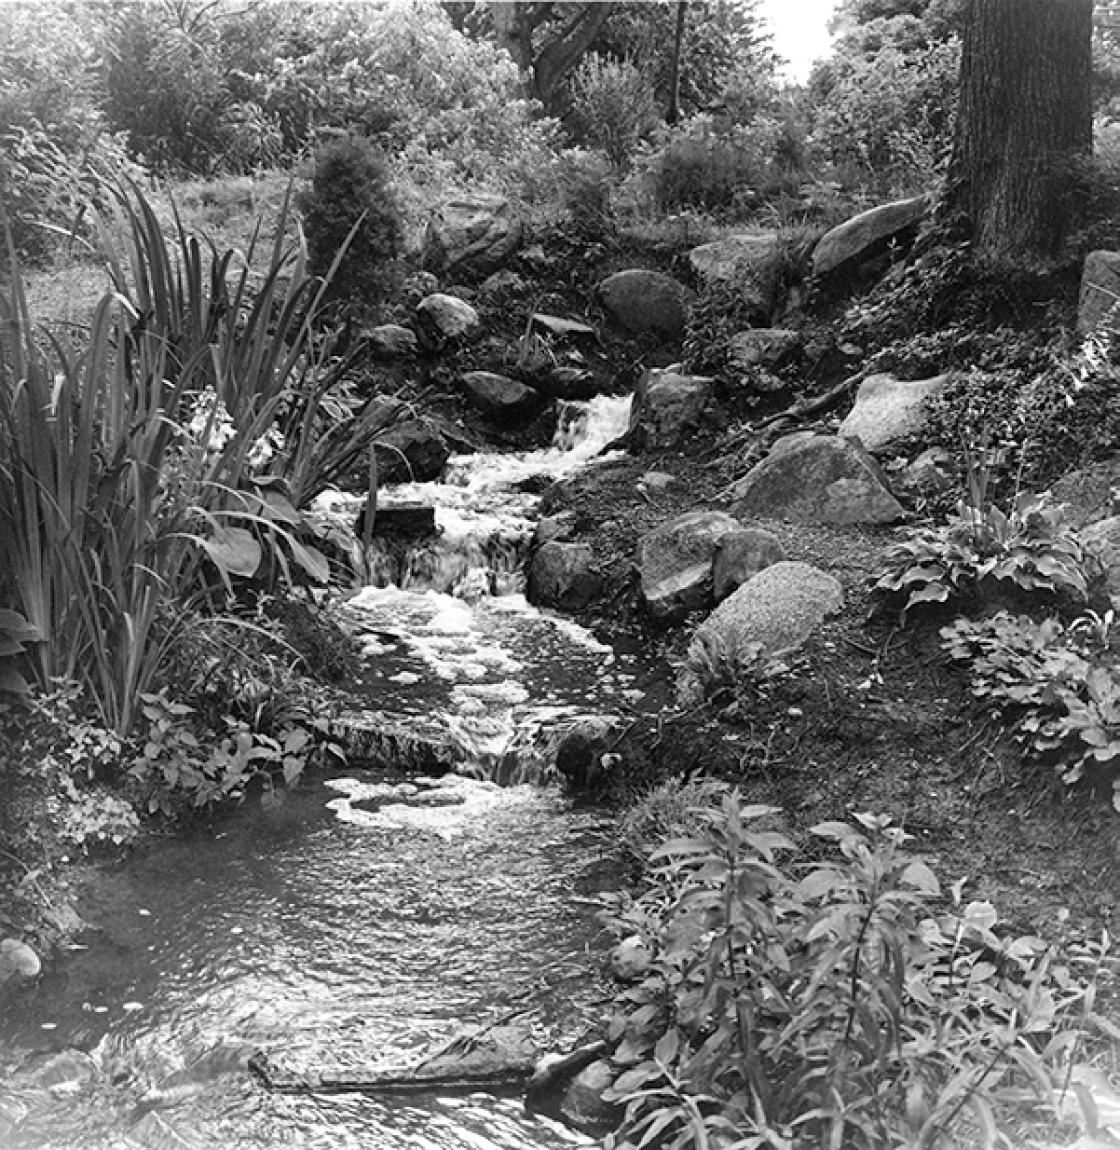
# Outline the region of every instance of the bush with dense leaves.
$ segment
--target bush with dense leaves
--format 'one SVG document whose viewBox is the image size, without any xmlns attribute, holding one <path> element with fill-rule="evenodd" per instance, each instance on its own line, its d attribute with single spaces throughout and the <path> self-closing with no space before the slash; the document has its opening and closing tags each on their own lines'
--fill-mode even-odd
<svg viewBox="0 0 1120 1150">
<path fill-rule="evenodd" d="M 584 138 L 601 147 L 617 172 L 627 169 L 640 141 L 658 121 L 653 90 L 639 69 L 631 61 L 606 59 L 593 55 L 584 60 L 572 78 L 573 116 Z"/>
<path fill-rule="evenodd" d="M 402 223 L 386 164 L 368 141 L 356 136 L 331 142 L 317 152 L 311 187 L 298 198 L 307 238 L 311 271 L 326 276 L 336 258 L 341 257 L 331 283 L 334 296 L 355 303 L 374 304 L 383 294 L 388 265 L 400 252 L 402 241 Z"/>
</svg>

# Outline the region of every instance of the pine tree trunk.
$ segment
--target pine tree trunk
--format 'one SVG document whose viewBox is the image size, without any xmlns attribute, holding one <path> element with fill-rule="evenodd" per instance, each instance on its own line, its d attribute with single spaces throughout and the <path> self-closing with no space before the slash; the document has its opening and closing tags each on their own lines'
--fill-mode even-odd
<svg viewBox="0 0 1120 1150">
<path fill-rule="evenodd" d="M 949 215 L 960 219 L 979 256 L 1016 264 L 1042 264 L 1057 256 L 1072 220 L 1071 165 L 1092 153 L 1091 53 L 1092 0 L 969 0 L 963 48 L 960 104 L 945 204 Z"/>
</svg>

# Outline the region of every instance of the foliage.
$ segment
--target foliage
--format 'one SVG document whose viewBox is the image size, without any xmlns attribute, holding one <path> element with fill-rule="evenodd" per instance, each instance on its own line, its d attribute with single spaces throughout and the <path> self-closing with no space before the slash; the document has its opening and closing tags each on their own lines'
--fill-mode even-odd
<svg viewBox="0 0 1120 1150">
<path fill-rule="evenodd" d="M 1120 372 L 1115 361 L 1114 335 L 1104 330 L 1088 337 L 1072 353 L 1059 347 L 1041 348 L 1010 332 L 992 341 L 988 361 L 981 360 L 981 368 L 957 378 L 943 396 L 931 404 L 930 442 L 949 448 L 979 426 L 990 430 L 993 471 L 1004 487 L 1016 481 L 1042 489 L 1070 470 L 1112 455 L 1120 430 Z"/>
<path fill-rule="evenodd" d="M 316 751 L 342 756 L 329 736 L 329 716 L 322 713 L 312 717 L 305 705 L 289 697 L 292 713 L 273 716 L 272 734 L 234 714 L 223 714 L 215 726 L 202 722 L 196 709 L 185 703 L 173 701 L 165 690 L 140 696 L 144 735 L 129 773 L 144 786 L 148 811 L 173 816 L 182 797 L 197 809 L 226 800 L 243 798 L 254 780 L 264 785 L 262 800 L 267 806 L 282 801 L 277 781 L 290 788 L 296 782 Z"/>
<path fill-rule="evenodd" d="M 387 266 L 399 254 L 402 242 L 402 222 L 385 163 L 366 139 L 351 137 L 327 143 L 317 151 L 311 187 L 298 198 L 307 237 L 310 268 L 315 275 L 325 275 L 338 260 L 331 282 L 331 294 L 351 303 L 372 305 L 385 291 Z"/>
<path fill-rule="evenodd" d="M 637 157 L 635 181 L 660 212 L 677 211 L 689 207 L 740 214 L 779 194 L 798 191 L 803 178 L 795 166 L 799 147 L 790 139 L 791 125 L 787 118 L 769 113 L 758 114 L 748 125 L 735 124 L 729 117 L 700 113 L 675 126 L 661 129 Z"/>
<path fill-rule="evenodd" d="M 685 779 L 673 776 L 641 795 L 628 805 L 618 824 L 618 839 L 624 850 L 637 859 L 644 860 L 655 847 L 664 841 L 701 834 L 715 820 L 720 804 L 728 789 L 726 783 L 710 777 L 702 776 Z"/>
<path fill-rule="evenodd" d="M 1080 979 L 1039 939 L 999 931 L 996 911 L 988 902 L 961 903 L 963 880 L 952 887 L 952 909 L 942 909 L 940 885 L 930 868 L 906 849 L 907 836 L 884 816 L 856 815 L 854 824 L 829 821 L 811 829 L 818 843 L 833 849 L 827 858 L 802 865 L 793 843 L 764 825 L 774 808 L 746 806 L 732 793 L 711 825 L 697 834 L 669 841 L 651 854 L 650 890 L 615 914 L 618 932 L 643 935 L 654 958 L 648 977 L 619 996 L 610 1034 L 619 1044 L 612 1058 L 626 1066 L 609 1095 L 626 1106 L 622 1127 L 610 1144 L 622 1150 L 653 1144 L 681 1148 L 708 1146 L 727 1139 L 744 1148 L 940 1146 L 982 1130 L 985 1146 L 1010 1145 L 999 1127 L 1031 1098 L 1049 1106 L 1066 1057 L 1075 1050 L 1090 1016 L 1091 988 L 1109 946 L 1108 937 L 1090 951 Z"/>
<path fill-rule="evenodd" d="M 5 695 L 25 697 L 29 694 L 30 688 L 20 668 L 22 657 L 28 652 L 27 644 L 40 641 L 40 635 L 37 629 L 29 624 L 24 616 L 7 608 L 0 608 L 0 700 Z"/>
<path fill-rule="evenodd" d="M 833 55 L 815 67 L 808 81 L 806 108 L 810 122 L 808 146 L 811 157 L 839 173 L 854 170 L 880 194 L 928 189 L 948 158 L 957 92 L 960 46 L 953 21 L 938 11 L 939 5 L 849 7 L 837 20 L 841 30 Z"/>
<path fill-rule="evenodd" d="M 44 638 L 35 649 L 34 672 L 44 688 L 57 677 L 82 681 L 105 723 L 125 735 L 131 728 L 140 696 L 153 692 L 167 647 L 183 617 L 165 609 L 171 601 L 212 600 L 220 588 L 257 575 L 284 583 L 328 578 L 328 560 L 306 540 L 313 527 L 300 511 L 331 479 L 365 453 L 384 418 L 383 407 L 366 416 L 332 408 L 331 392 L 347 365 L 314 327 L 325 288 L 307 273 L 304 253 L 284 247 L 286 204 L 262 275 L 254 271 L 255 241 L 246 254 L 209 252 L 179 225 L 175 242 L 168 241 L 151 207 L 139 193 L 121 193 L 123 247 L 104 234 L 116 291 L 100 300 L 84 340 L 68 342 L 36 335 L 15 266 L 4 316 L 16 337 L 0 348 L 0 524 L 13 545 L 0 558 L 0 581 L 16 590 L 16 607 Z"/>
<path fill-rule="evenodd" d="M 104 780 L 116 774 L 124 754 L 124 744 L 111 730 L 80 717 L 77 691 L 72 685 L 31 697 L 21 707 L 4 712 L 0 733 L 0 786 L 4 791 L 4 802 L 0 804 L 0 826 L 6 841 L 42 854 L 46 862 L 73 850 L 85 852 L 100 845 L 127 845 L 139 833 L 139 821 L 128 797 L 105 787 Z"/>
<path fill-rule="evenodd" d="M 1097 572 L 1094 558 L 1086 553 L 1076 533 L 1068 526 L 1059 508 L 1048 506 L 1044 498 L 1024 492 L 1008 513 L 988 500 L 982 486 L 958 503 L 957 510 L 943 527 L 917 529 L 889 552 L 885 560 L 887 569 L 874 586 L 882 604 L 901 604 L 902 618 L 911 608 L 924 604 L 973 603 L 1000 585 L 1030 595 L 1065 596 L 1083 604 L 1088 598 L 1090 583 Z"/>
<path fill-rule="evenodd" d="M 1028 617 L 1000 613 L 979 621 L 960 619 L 941 630 L 944 648 L 954 660 L 967 664 L 974 695 L 999 707 L 1015 740 L 1030 758 L 1054 764 L 1068 785 L 1087 777 L 1112 777 L 1114 807 L 1120 812 L 1120 672 L 1115 645 L 1108 640 L 1114 613 L 1110 610 L 1102 617 L 1089 613 L 1067 626 L 1054 618 L 1038 623 Z"/>
<path fill-rule="evenodd" d="M 653 91 L 637 65 L 627 60 L 612 60 L 593 55 L 584 60 L 572 77 L 573 117 L 585 138 L 603 149 L 615 170 L 621 172 L 629 167 L 639 143 L 657 122 Z"/>
<path fill-rule="evenodd" d="M 776 60 L 765 24 L 759 14 L 756 0 L 689 0 L 680 65 L 680 107 L 686 117 L 722 102 L 732 106 L 739 122 L 746 122 L 757 112 L 769 106 L 774 97 Z M 590 49 L 595 55 L 633 60 L 654 89 L 658 109 L 669 108 L 677 5 L 617 3 L 601 34 Z"/>
</svg>

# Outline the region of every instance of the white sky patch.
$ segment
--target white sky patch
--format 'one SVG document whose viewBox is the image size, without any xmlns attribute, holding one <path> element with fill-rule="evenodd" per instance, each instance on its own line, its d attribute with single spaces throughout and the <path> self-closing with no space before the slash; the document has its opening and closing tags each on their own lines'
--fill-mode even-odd
<svg viewBox="0 0 1120 1150">
<path fill-rule="evenodd" d="M 827 27 L 838 0 L 761 0 L 758 12 L 769 25 L 774 37 L 774 47 L 778 55 L 787 60 L 786 77 L 792 81 L 803 82 L 807 77 L 813 62 L 830 54 L 831 42 Z"/>
</svg>

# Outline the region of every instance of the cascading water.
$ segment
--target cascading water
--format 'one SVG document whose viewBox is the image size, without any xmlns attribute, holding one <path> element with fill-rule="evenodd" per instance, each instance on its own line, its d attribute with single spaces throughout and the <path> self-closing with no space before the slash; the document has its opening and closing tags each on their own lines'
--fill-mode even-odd
<svg viewBox="0 0 1120 1150">
<path fill-rule="evenodd" d="M 529 761 L 551 722 L 589 708 L 626 706 L 637 696 L 635 669 L 576 626 L 533 610 L 524 600 L 522 567 L 538 499 L 526 489 L 575 470 L 624 429 L 626 401 L 605 399 L 566 408 L 552 448 L 517 456 L 478 456 L 454 460 L 443 483 L 388 490 L 384 500 L 432 501 L 441 533 L 436 540 L 374 564 L 374 582 L 347 603 L 344 614 L 370 656 L 355 695 L 362 706 L 395 715 L 406 728 L 435 722 L 467 748 L 466 777 L 443 782 L 348 775 L 301 785 L 278 810 L 246 807 L 212 830 L 149 848 L 91 882 L 78 908 L 94 926 L 71 957 L 0 1008 L 0 1145 L 6 1150 L 267 1150 L 282 1145 L 335 1150 L 513 1150 L 590 1145 L 589 1140 L 545 1119 L 526 1117 L 518 1100 L 486 1094 L 375 1097 L 361 1093 L 287 1095 L 269 1091 L 246 1071 L 250 1053 L 263 1050 L 280 1060 L 344 1071 L 410 1059 L 474 1024 L 524 1014 L 546 1048 L 571 1046 L 596 1018 L 602 993 L 588 976 L 588 949 L 603 944 L 591 895 L 615 882 L 603 848 L 609 831 L 600 814 L 573 811 L 552 792 L 486 781 L 502 763 Z"/>
</svg>

